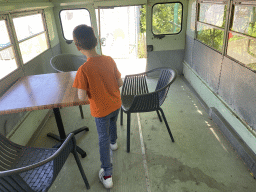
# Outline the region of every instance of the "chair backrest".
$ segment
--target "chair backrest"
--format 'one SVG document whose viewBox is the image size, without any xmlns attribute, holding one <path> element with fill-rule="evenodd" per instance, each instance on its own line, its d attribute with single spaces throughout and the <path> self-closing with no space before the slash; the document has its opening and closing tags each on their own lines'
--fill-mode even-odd
<svg viewBox="0 0 256 192">
<path fill-rule="evenodd" d="M 48 149 L 42 148 L 37 148 L 21 146 L 14 143 L 10 141 L 0 134 L 0 191 L 7 192 L 25 192 L 44 191 L 48 191 L 48 190 L 56 178 L 61 169 L 69 155 L 74 149 L 75 143 L 74 134 L 68 136 L 68 137 L 59 149 L 49 148 Z"/>
<path fill-rule="evenodd" d="M 22 155 L 24 150 L 22 146 L 19 146 L 11 142 L 7 139 L 1 134 L 0 135 L 0 160 L 1 158 L 0 165 L 0 171 L 4 171 L 8 170 L 16 164 L 18 160 L 21 156 Z"/>
<path fill-rule="evenodd" d="M 176 71 L 169 68 L 157 68 L 140 74 L 128 75 L 125 77 L 124 84 L 122 88 L 121 99 L 122 97 L 123 106 L 127 111 L 132 112 L 144 112 L 157 110 L 164 102 L 168 92 L 170 86 L 174 81 L 177 75 Z M 160 71 L 160 73 L 155 91 L 148 93 L 148 89 L 146 81 L 146 77 L 151 74 L 151 75 L 157 73 L 158 75 Z"/>
<path fill-rule="evenodd" d="M 144 72 L 143 74 L 131 75 L 129 75 L 125 76 L 124 83 L 122 88 L 122 92 L 121 95 L 138 95 L 148 93 L 148 88 L 146 80 L 146 75 Z"/>
<path fill-rule="evenodd" d="M 1 172 L 7 172 L 11 169 L 15 167 L 24 152 L 25 149 L 21 146 L 19 146 L 13 143 L 8 140 L 2 135 L 0 133 L 0 176 L 2 175 Z M 13 175 L 2 177 L 0 177 L 0 191 L 6 192 L 13 191 L 28 191 L 28 192 L 32 191 L 28 184 L 23 180 L 21 176 L 17 174 L 13 174 Z"/>
<path fill-rule="evenodd" d="M 162 90 L 160 91 L 158 92 L 159 100 L 159 106 L 161 106 L 164 102 L 169 90 L 169 88 L 172 82 L 175 80 L 176 76 L 176 72 L 170 68 L 162 68 L 160 76 L 158 80 L 157 85 L 155 91 Z M 164 88 L 163 90 L 160 89 Z"/>
<path fill-rule="evenodd" d="M 86 59 L 82 57 L 76 55 L 70 54 L 60 54 L 53 57 L 50 62 L 51 65 L 56 71 L 61 72 L 77 71 L 79 67 L 85 63 L 86 61 Z"/>
</svg>

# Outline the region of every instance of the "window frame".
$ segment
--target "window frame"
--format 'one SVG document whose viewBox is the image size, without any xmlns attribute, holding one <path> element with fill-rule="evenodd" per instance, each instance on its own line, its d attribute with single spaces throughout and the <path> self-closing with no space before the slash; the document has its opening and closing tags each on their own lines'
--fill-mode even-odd
<svg viewBox="0 0 256 192">
<path fill-rule="evenodd" d="M 47 26 L 46 18 L 45 14 L 44 9 L 35 9 L 37 10 L 32 10 L 27 12 L 23 11 L 12 13 L 11 12 L 7 13 L 0 14 L 0 20 L 5 20 L 8 33 L 10 40 L 10 45 L 0 49 L 0 51 L 9 48 L 13 45 L 13 50 L 14 58 L 16 62 L 17 68 L 0 79 L 0 81 L 1 81 L 7 78 L 16 71 L 21 69 L 24 70 L 24 66 L 32 60 L 51 48 L 49 34 Z M 26 40 L 30 39 L 38 35 L 45 33 L 47 48 L 47 49 L 42 52 L 31 59 L 28 62 L 24 63 L 23 61 L 19 43 L 15 29 L 13 21 L 13 17 L 14 18 L 31 15 L 39 13 L 42 15 L 42 19 L 44 30 L 43 32 L 34 35 L 22 40 L 23 43 Z"/>
<path fill-rule="evenodd" d="M 249 39 L 256 40 L 256 37 L 253 37 L 249 35 L 234 31 L 231 30 L 231 29 L 233 25 L 234 15 L 234 11 L 235 5 L 246 6 L 255 6 L 256 2 L 253 0 L 232 0 L 234 1 L 228 0 L 197 0 L 196 9 L 195 29 L 195 35 L 194 40 L 195 40 L 215 51 L 218 52 L 224 56 L 250 70 L 255 73 L 256 71 L 256 70 L 253 69 L 249 67 L 241 61 L 239 61 L 232 57 L 227 54 L 228 46 L 228 37 L 229 33 L 237 34 L 237 35 L 245 37 Z M 207 25 L 212 26 L 211 24 L 209 24 L 199 21 L 199 5 L 200 3 L 204 3 L 221 4 L 226 4 L 227 6 L 227 11 L 225 27 L 223 28 L 224 32 L 223 48 L 221 52 L 197 39 L 197 23 L 199 22 Z M 220 27 L 216 26 L 213 25 L 213 27 L 217 28 L 221 28 Z"/>
<path fill-rule="evenodd" d="M 73 8 L 61 9 L 59 12 L 59 18 L 62 34 L 63 39 L 67 42 L 65 43 L 68 43 L 69 44 L 73 42 L 73 39 L 71 40 L 65 38 L 64 33 L 62 22 L 61 17 L 61 12 L 67 10 L 79 10 L 83 9 L 88 11 L 90 19 L 91 25 L 92 27 L 92 20 L 90 11 L 86 8 L 82 7 L 84 8 Z"/>
<path fill-rule="evenodd" d="M 230 21 L 229 26 L 227 30 L 227 34 L 231 33 L 236 34 L 243 37 L 247 38 L 251 40 L 255 40 L 256 42 L 256 37 L 253 37 L 249 35 L 235 31 L 231 30 L 231 29 L 233 25 L 234 17 L 234 13 L 235 7 L 236 5 L 243 6 L 256 6 L 256 4 L 255 2 L 251 3 L 241 0 L 235 0 L 237 1 L 233 1 L 231 5 L 231 10 Z M 256 70 L 253 69 L 249 67 L 241 61 L 238 60 L 227 54 L 228 47 L 228 43 L 227 43 L 225 55 L 228 58 L 236 62 L 246 68 L 256 73 Z"/>
<path fill-rule="evenodd" d="M 209 1 L 198 0 L 197 5 L 196 11 L 197 11 L 195 22 L 195 40 L 196 40 L 208 47 L 221 54 L 225 51 L 226 47 L 225 48 L 226 30 L 226 25 L 228 21 L 227 22 L 227 14 L 226 16 L 226 23 L 224 23 L 224 28 L 211 24 L 204 22 L 203 22 L 199 20 L 200 12 L 200 4 L 204 3 L 207 4 L 219 4 L 226 5 L 227 7 L 227 13 L 228 15 L 228 7 L 229 5 L 227 1 L 220 0 L 216 2 L 217 1 L 213 1 L 209 0 Z M 224 35 L 223 36 L 223 43 L 222 50 L 220 51 L 211 46 L 206 44 L 200 40 L 198 38 L 198 23 L 200 23 L 204 25 L 207 25 L 211 27 L 217 28 L 219 30 L 223 31 Z"/>
<path fill-rule="evenodd" d="M 0 81 L 6 78 L 13 73 L 18 70 L 21 66 L 20 59 L 18 55 L 17 44 L 16 46 L 14 34 L 12 32 L 11 24 L 9 15 L 5 14 L 1 15 L 0 14 L 0 19 L 1 21 L 5 21 L 7 32 L 9 36 L 10 41 L 10 45 L 7 46 L 3 48 L 0 48 L 0 51 L 2 51 L 12 47 L 14 57 L 17 67 L 17 68 L 7 74 L 1 78 L 0 77 Z"/>
<path fill-rule="evenodd" d="M 181 33 L 183 29 L 182 25 L 183 27 L 183 25 L 184 7 L 182 3 L 183 2 L 176 1 L 174 2 L 162 2 L 153 4 L 152 8 L 151 9 L 151 32 L 154 36 L 158 36 L 173 35 L 177 35 Z M 153 9 L 155 5 L 162 4 L 176 4 L 174 3 L 178 3 L 180 4 L 182 8 L 181 21 L 181 26 L 180 26 L 181 28 L 179 32 L 178 33 L 166 34 L 155 34 L 153 31 Z"/>
<path fill-rule="evenodd" d="M 26 12 L 21 12 L 10 14 L 11 26 L 13 29 L 14 38 L 16 43 L 17 43 L 18 51 L 19 57 L 20 55 L 21 64 L 24 65 L 28 63 L 32 60 L 46 51 L 50 49 L 50 40 L 47 26 L 45 14 L 43 9 L 39 9 L 41 10 L 34 10 Z M 15 27 L 13 21 L 13 19 L 26 16 L 34 15 L 36 14 L 41 14 L 42 17 L 43 31 L 28 37 L 19 41 L 16 32 Z M 26 62 L 23 61 L 23 56 L 22 58 L 21 50 L 19 44 L 26 41 L 45 33 L 47 49 L 42 52 L 31 59 L 30 59 Z"/>
</svg>

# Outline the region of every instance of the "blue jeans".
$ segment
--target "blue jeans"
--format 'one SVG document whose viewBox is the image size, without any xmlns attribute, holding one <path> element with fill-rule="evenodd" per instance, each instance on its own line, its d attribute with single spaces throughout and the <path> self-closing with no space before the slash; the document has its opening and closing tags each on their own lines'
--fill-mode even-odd
<svg viewBox="0 0 256 192">
<path fill-rule="evenodd" d="M 110 143 L 112 144 L 116 143 L 117 136 L 117 132 L 116 123 L 119 111 L 119 109 L 115 111 L 104 117 L 98 118 L 95 117 L 95 121 L 96 123 L 99 141 L 99 148 L 101 164 L 101 168 L 103 168 L 105 172 L 105 176 L 113 175 L 112 174 L 112 160 L 111 162 L 112 156 L 112 152 L 110 148 Z"/>
</svg>

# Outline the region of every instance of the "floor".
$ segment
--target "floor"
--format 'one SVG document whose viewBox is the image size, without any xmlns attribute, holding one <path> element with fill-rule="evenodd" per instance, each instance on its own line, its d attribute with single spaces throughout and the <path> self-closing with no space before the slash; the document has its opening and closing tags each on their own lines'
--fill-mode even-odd
<svg viewBox="0 0 256 192">
<path fill-rule="evenodd" d="M 62 108 L 61 113 L 66 131 L 67 133 L 77 128 L 87 125 L 90 131 L 76 136 L 78 145 L 84 149 L 87 153 L 87 158 L 80 158 L 91 187 L 89 191 L 98 192 L 104 191 L 123 192 L 207 192 L 254 192 L 256 187 L 256 182 L 243 162 L 218 128 L 212 121 L 202 107 L 196 98 L 179 76 L 171 86 L 168 95 L 162 107 L 164 111 L 176 143 L 172 143 L 164 123 L 160 123 L 156 112 L 132 114 L 131 127 L 131 149 L 130 153 L 126 153 L 126 114 L 124 114 L 124 125 L 120 127 L 120 116 L 117 124 L 119 149 L 114 151 L 113 168 L 113 177 L 114 187 L 109 190 L 105 189 L 98 179 L 98 172 L 100 168 L 100 163 L 97 132 L 94 119 L 90 114 L 89 106 L 83 106 L 83 110 L 85 114 L 85 119 L 81 119 L 78 106 L 72 107 Z M 78 192 L 87 191 L 77 167 L 74 158 L 71 154 L 50 190 L 50 192 Z M 57 133 L 57 129 L 54 117 L 51 115 L 32 146 L 41 146 L 49 147 L 57 143 L 51 139 L 46 137 L 46 133 L 51 132 Z M 156 83 L 156 79 L 149 79 L 148 82 L 150 92 L 154 89 Z"/>
</svg>

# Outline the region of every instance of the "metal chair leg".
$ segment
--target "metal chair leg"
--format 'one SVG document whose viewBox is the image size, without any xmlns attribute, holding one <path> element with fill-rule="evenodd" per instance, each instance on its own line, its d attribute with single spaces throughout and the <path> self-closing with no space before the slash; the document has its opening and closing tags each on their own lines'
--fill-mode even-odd
<svg viewBox="0 0 256 192">
<path fill-rule="evenodd" d="M 82 107 L 83 106 L 79 105 L 80 112 L 81 114 L 81 118 L 84 119 L 84 115 L 83 112 Z"/>
<path fill-rule="evenodd" d="M 130 119 L 131 113 L 127 113 L 127 153 L 131 152 L 130 151 Z"/>
<path fill-rule="evenodd" d="M 81 174 L 87 189 L 90 189 L 90 187 L 89 183 L 85 174 L 79 158 L 77 153 L 75 149 L 73 152 L 73 154 L 74 156 L 80 172 Z"/>
<path fill-rule="evenodd" d="M 162 120 L 158 110 L 156 110 L 158 117 L 160 121 L 161 123 L 162 121 Z"/>
<path fill-rule="evenodd" d="M 76 150 L 78 154 L 79 153 L 80 154 L 82 158 L 84 158 L 88 155 L 87 154 L 83 149 L 78 146 L 76 146 Z"/>
<path fill-rule="evenodd" d="M 162 109 L 160 108 L 161 113 L 163 117 L 165 123 L 168 131 L 171 138 L 172 142 L 174 142 L 174 139 L 171 132 L 166 119 L 164 113 Z"/>
<path fill-rule="evenodd" d="M 122 107 L 120 111 L 121 115 L 120 120 L 120 124 L 123 125 L 123 110 Z"/>
</svg>

